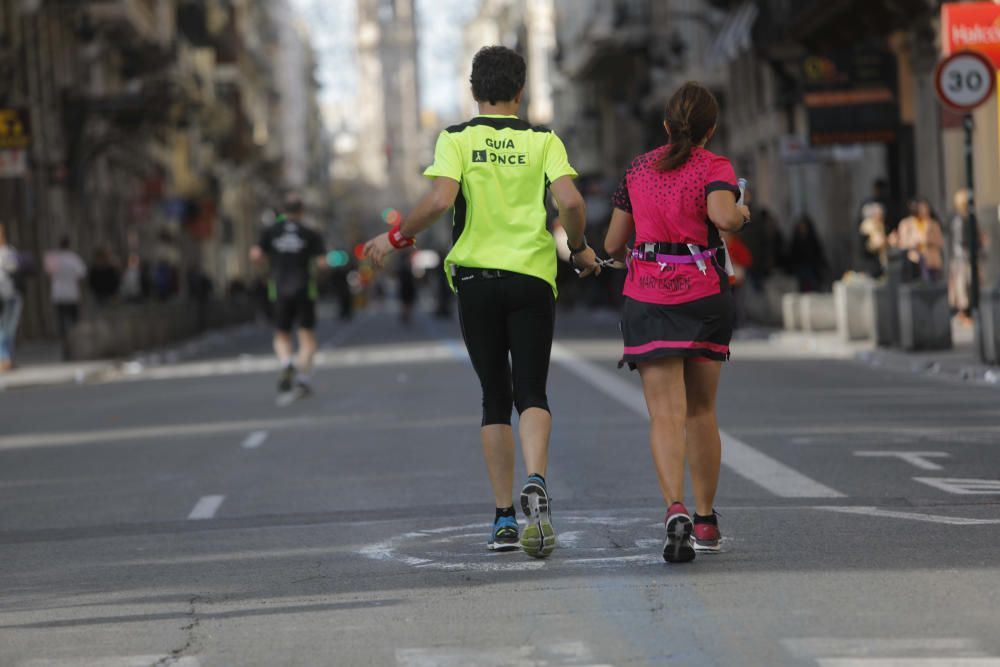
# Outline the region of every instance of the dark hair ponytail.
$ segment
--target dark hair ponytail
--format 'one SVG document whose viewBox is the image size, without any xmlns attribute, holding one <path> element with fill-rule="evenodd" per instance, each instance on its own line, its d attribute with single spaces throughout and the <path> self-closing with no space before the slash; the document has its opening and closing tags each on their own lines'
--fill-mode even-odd
<svg viewBox="0 0 1000 667">
<path fill-rule="evenodd" d="M 695 146 L 700 144 L 717 123 L 719 110 L 717 101 L 710 91 L 698 83 L 688 82 L 674 93 L 665 110 L 664 119 L 668 130 L 670 143 L 668 150 L 664 152 L 655 165 L 656 171 L 665 172 L 679 168 L 687 162 Z"/>
</svg>

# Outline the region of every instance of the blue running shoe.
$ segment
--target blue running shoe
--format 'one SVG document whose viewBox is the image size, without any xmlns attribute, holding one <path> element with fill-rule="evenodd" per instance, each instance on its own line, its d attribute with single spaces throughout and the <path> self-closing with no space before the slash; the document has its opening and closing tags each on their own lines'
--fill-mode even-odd
<svg viewBox="0 0 1000 667">
<path fill-rule="evenodd" d="M 544 558 L 549 556 L 553 551 L 556 545 L 556 538 L 551 519 L 551 501 L 548 495 L 544 480 L 536 475 L 530 475 L 522 490 L 520 498 L 521 506 L 527 522 L 521 538 L 521 548 L 528 555 L 535 558 Z"/>
<path fill-rule="evenodd" d="M 488 549 L 492 551 L 503 552 L 516 550 L 520 547 L 519 542 L 519 527 L 516 518 L 503 516 L 496 518 L 488 545 Z"/>
</svg>

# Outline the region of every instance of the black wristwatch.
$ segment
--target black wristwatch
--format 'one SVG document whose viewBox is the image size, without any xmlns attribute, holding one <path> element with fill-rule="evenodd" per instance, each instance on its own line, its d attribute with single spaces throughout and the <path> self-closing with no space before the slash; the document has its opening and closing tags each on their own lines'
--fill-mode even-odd
<svg viewBox="0 0 1000 667">
<path fill-rule="evenodd" d="M 578 254 L 584 251 L 589 248 L 585 236 L 583 237 L 581 246 L 577 248 L 574 248 L 571 243 L 568 236 L 567 237 L 566 244 L 571 256 Z"/>
</svg>

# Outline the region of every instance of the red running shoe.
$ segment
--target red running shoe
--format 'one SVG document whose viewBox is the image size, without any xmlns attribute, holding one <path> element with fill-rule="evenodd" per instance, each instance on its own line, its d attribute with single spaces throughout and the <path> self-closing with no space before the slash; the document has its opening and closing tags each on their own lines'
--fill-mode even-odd
<svg viewBox="0 0 1000 667">
<path fill-rule="evenodd" d="M 691 539 L 693 524 L 692 520 L 683 503 L 675 502 L 668 509 L 665 521 L 666 537 L 663 549 L 663 557 L 665 561 L 672 563 L 688 562 L 694 559 L 696 554 Z"/>
<path fill-rule="evenodd" d="M 722 537 L 718 526 L 717 519 L 718 515 L 713 511 L 712 517 L 716 522 L 702 521 L 697 515 L 693 527 L 693 544 L 695 552 L 710 553 L 721 553 L 721 547 Z"/>
</svg>

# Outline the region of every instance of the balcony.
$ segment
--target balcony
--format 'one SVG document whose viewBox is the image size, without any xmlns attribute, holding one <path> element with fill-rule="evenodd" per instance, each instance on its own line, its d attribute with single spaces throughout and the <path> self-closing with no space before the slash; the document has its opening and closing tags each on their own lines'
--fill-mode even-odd
<svg viewBox="0 0 1000 667">
<path fill-rule="evenodd" d="M 86 5 L 86 16 L 96 29 L 105 31 L 116 38 L 125 40 L 130 43 L 143 43 L 164 46 L 173 38 L 167 26 L 159 21 L 155 3 L 145 0 L 94 0 Z"/>
<path fill-rule="evenodd" d="M 591 6 L 594 12 L 585 23 L 587 27 L 580 31 L 580 35 L 571 35 L 564 46 L 564 71 L 572 78 L 591 78 L 606 60 L 618 57 L 647 47 L 650 34 L 650 5 L 642 0 L 618 0 Z"/>
</svg>

